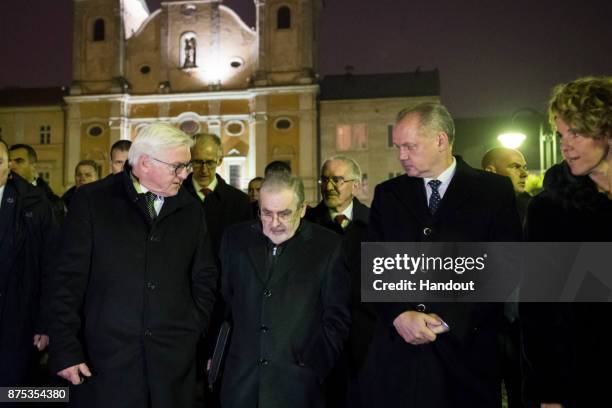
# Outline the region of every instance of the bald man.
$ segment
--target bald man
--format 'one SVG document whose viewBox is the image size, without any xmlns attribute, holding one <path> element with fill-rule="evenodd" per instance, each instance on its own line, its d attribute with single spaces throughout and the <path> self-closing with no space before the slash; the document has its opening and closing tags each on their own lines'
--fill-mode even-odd
<svg viewBox="0 0 612 408">
<path fill-rule="evenodd" d="M 529 200 L 531 197 L 525 190 L 525 186 L 528 173 L 526 161 L 522 153 L 515 149 L 501 147 L 497 147 L 488 151 L 484 156 L 482 160 L 482 166 L 483 170 L 509 177 L 511 179 L 514 190 L 516 194 L 517 209 L 522 223 L 524 220 L 524 216 Z"/>
<path fill-rule="evenodd" d="M 516 303 L 506 303 L 504 309 L 505 321 L 500 329 L 499 340 L 501 368 L 503 380 L 507 392 L 509 408 L 523 408 L 520 342 L 520 328 Z M 522 153 L 515 149 L 499 147 L 489 150 L 484 156 L 481 163 L 484 170 L 502 175 L 510 178 L 516 195 L 516 204 L 522 225 L 527 206 L 531 197 L 525 190 L 525 184 L 528 174 L 526 161 Z"/>
</svg>

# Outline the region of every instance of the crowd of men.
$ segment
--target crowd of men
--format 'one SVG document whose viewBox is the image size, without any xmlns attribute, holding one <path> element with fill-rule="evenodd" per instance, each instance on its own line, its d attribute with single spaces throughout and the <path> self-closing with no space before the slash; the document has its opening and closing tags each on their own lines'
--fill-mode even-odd
<svg viewBox="0 0 612 408">
<path fill-rule="evenodd" d="M 224 158 L 220 137 L 208 133 L 190 137 L 171 125 L 151 124 L 141 129 L 133 142 L 119 141 L 111 150 L 112 174 L 99 179 L 98 163 L 84 159 L 75 168 L 75 186 L 59 198 L 36 172 L 37 153 L 28 145 L 0 145 L 0 386 L 38 385 L 31 375 L 40 352 L 49 345 L 49 369 L 70 384 L 71 405 L 87 407 L 193 407 L 196 387 L 214 357 L 216 337 L 223 322 L 229 322 L 231 334 L 223 353 L 221 378 L 206 391 L 205 406 L 237 408 L 358 407 L 500 407 L 502 376 L 511 408 L 522 407 L 520 341 L 516 305 L 483 303 L 361 303 L 360 254 L 361 242 L 521 242 L 521 224 L 529 196 L 525 191 L 526 163 L 520 151 L 496 147 L 483 157 L 482 170 L 474 169 L 453 152 L 454 123 L 447 109 L 439 103 L 423 103 L 399 112 L 392 137 L 406 174 L 376 185 L 371 209 L 357 199 L 362 176 L 359 164 L 347 156 L 334 156 L 324 161 L 319 178 L 321 202 L 308 207 L 302 182 L 283 161 L 269 164 L 265 175 L 249 182 L 248 195 L 228 184 L 216 171 Z"/>
</svg>

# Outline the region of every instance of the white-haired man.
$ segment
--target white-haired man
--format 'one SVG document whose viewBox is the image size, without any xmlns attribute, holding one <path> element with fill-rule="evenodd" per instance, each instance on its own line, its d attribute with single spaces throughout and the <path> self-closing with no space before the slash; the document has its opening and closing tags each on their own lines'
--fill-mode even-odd
<svg viewBox="0 0 612 408">
<path fill-rule="evenodd" d="M 140 130 L 129 152 L 129 162 L 123 172 L 82 187 L 76 193 L 66 220 L 51 306 L 54 318 L 51 325 L 51 368 L 73 385 L 69 398 L 75 406 L 100 407 L 193 407 L 196 344 L 208 322 L 213 302 L 217 276 L 201 205 L 180 186 L 189 173 L 191 138 L 170 125 L 152 124 Z"/>
</svg>

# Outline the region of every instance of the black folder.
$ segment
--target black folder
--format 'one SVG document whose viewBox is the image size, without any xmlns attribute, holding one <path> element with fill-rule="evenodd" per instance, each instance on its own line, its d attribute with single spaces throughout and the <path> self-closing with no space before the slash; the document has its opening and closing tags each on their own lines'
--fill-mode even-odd
<svg viewBox="0 0 612 408">
<path fill-rule="evenodd" d="M 211 367 L 208 376 L 208 380 L 209 388 L 212 390 L 216 381 L 217 381 L 220 376 L 221 370 L 229 340 L 231 329 L 231 325 L 228 321 L 224 321 L 221 326 L 219 332 L 215 345 L 211 361 Z"/>
</svg>

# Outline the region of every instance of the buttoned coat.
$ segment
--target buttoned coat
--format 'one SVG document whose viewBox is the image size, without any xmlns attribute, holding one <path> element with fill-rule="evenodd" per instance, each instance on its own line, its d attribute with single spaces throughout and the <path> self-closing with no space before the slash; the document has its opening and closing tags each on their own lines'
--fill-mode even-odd
<svg viewBox="0 0 612 408">
<path fill-rule="evenodd" d="M 196 344 L 208 322 L 214 298 L 217 275 L 201 205 L 183 188 L 174 196 L 165 198 L 161 211 L 153 222 L 148 215 L 144 199 L 138 197 L 130 176 L 130 169 L 127 165 L 124 172 L 81 187 L 75 194 L 65 223 L 52 303 L 52 312 L 50 365 L 55 372 L 85 361 L 95 375 L 83 384 L 71 387 L 70 396 L 72 405 L 87 407 L 163 407 L 172 408 L 193 406 Z"/>
<path fill-rule="evenodd" d="M 501 402 L 499 374 L 497 364 L 497 328 L 503 311 L 502 304 L 444 303 L 415 304 L 407 303 L 376 303 L 379 320 L 366 364 L 363 384 L 369 384 L 364 403 L 366 407 L 406 408 L 499 407 Z M 456 171 L 435 215 L 429 213 L 423 179 L 403 175 L 377 185 L 370 213 L 368 242 L 513 242 L 521 240 L 521 229 L 515 202 L 515 197 L 510 180 L 502 176 L 473 169 L 457 156 Z M 402 312 L 416 310 L 437 314 L 446 321 L 451 328 L 450 332 L 440 335 L 432 343 L 414 346 L 404 341 L 393 326 L 393 320 Z"/>
<path fill-rule="evenodd" d="M 348 334 L 350 319 L 348 307 L 349 299 L 349 282 L 341 257 L 341 241 L 338 235 L 308 221 L 303 221 L 295 236 L 285 242 L 270 278 L 267 279 L 266 259 L 268 255 L 268 239 L 263 235 L 260 222 L 254 221 L 230 227 L 224 237 L 221 250 L 223 271 L 222 292 L 231 311 L 233 331 L 222 378 L 221 403 L 223 408 L 295 408 L 320 407 L 324 405 L 322 383 L 336 362 Z"/>
</svg>

